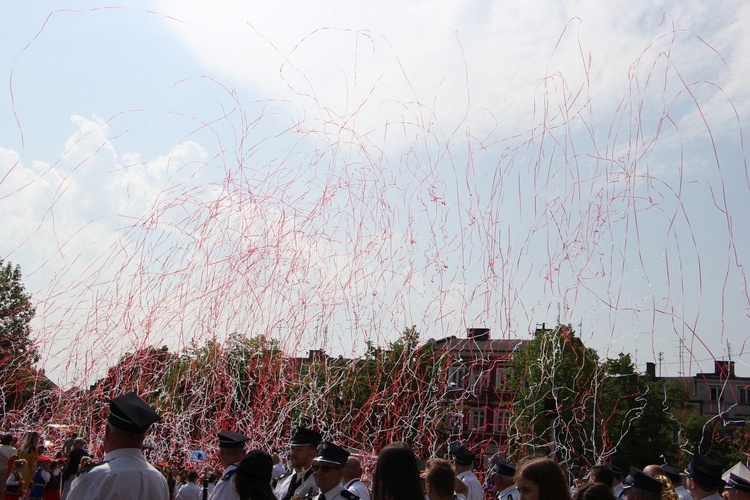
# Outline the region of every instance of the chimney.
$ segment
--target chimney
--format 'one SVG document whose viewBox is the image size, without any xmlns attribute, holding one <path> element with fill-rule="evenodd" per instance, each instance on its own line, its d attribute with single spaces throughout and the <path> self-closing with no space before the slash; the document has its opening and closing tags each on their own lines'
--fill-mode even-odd
<svg viewBox="0 0 750 500">
<path fill-rule="evenodd" d="M 646 373 L 650 378 L 655 379 L 656 377 L 656 366 L 654 362 L 646 362 Z"/>
<path fill-rule="evenodd" d="M 321 349 L 316 349 L 314 350 L 309 350 L 309 354 L 308 359 L 310 361 L 324 361 L 326 357 L 325 351 Z"/>
<path fill-rule="evenodd" d="M 490 340 L 490 328 L 467 328 L 467 338 L 477 341 L 486 341 Z"/>
<path fill-rule="evenodd" d="M 714 374 L 719 376 L 728 377 L 732 378 L 735 377 L 734 361 L 715 360 L 715 370 Z"/>
</svg>

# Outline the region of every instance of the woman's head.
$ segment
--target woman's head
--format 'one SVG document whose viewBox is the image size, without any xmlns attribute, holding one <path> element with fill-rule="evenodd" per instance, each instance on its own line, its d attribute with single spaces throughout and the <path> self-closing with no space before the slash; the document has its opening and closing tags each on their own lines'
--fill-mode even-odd
<svg viewBox="0 0 750 500">
<path fill-rule="evenodd" d="M 570 492 L 562 470 L 556 462 L 550 459 L 538 457 L 522 463 L 518 468 L 514 479 L 519 492 L 519 500 L 571 500 Z"/>
<path fill-rule="evenodd" d="M 39 440 L 40 436 L 39 432 L 33 431 L 27 433 L 22 448 L 25 452 L 30 448 L 36 448 L 39 444 Z"/>
<path fill-rule="evenodd" d="M 253 450 L 246 455 L 239 463 L 235 474 L 235 488 L 239 496 L 240 500 L 275 500 L 275 496 L 270 485 L 272 474 L 273 462 L 271 456 L 267 453 L 260 450 Z"/>
<path fill-rule="evenodd" d="M 391 500 L 395 499 L 420 500 L 424 498 L 421 485 L 420 474 L 415 455 L 411 448 L 406 443 L 396 442 L 386 446 L 379 452 L 373 476 L 373 500 Z"/>
<path fill-rule="evenodd" d="M 19 471 L 23 470 L 26 466 L 27 464 L 26 460 L 22 459 L 19 459 L 15 460 L 14 465 L 15 470 Z"/>
</svg>

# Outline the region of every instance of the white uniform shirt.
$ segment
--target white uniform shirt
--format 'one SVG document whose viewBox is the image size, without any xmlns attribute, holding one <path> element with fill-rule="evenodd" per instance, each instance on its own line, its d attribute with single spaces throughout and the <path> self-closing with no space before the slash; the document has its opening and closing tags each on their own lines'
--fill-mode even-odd
<svg viewBox="0 0 750 500">
<path fill-rule="evenodd" d="M 356 500 L 357 495 L 344 488 L 341 484 L 337 484 L 333 489 L 329 491 L 324 493 L 325 497 L 325 500 Z"/>
<path fill-rule="evenodd" d="M 345 484 L 344 488 L 358 496 L 362 500 L 370 500 L 371 497 L 368 488 L 363 484 L 359 478 L 354 478 Z"/>
<path fill-rule="evenodd" d="M 182 485 L 174 499 L 176 500 L 201 500 L 202 496 L 202 487 L 195 483 L 189 483 Z"/>
<path fill-rule="evenodd" d="M 166 480 L 162 474 L 147 462 L 140 449 L 134 448 L 126 448 L 112 451 L 106 454 L 104 463 L 94 467 L 76 477 L 73 481 L 67 500 L 169 500 L 170 496 Z"/>
<path fill-rule="evenodd" d="M 294 479 L 297 478 L 302 480 L 301 484 L 296 488 L 295 488 L 293 496 L 301 498 L 307 495 L 318 493 L 318 491 L 311 468 L 305 472 L 303 477 L 299 477 L 302 473 L 292 473 L 279 479 L 278 483 L 274 491 L 274 493 L 278 500 L 282 500 L 286 495 L 289 487 Z"/>
<path fill-rule="evenodd" d="M 613 491 L 615 498 L 619 500 L 619 499 L 624 498 L 624 483 L 621 482 L 613 487 Z M 691 497 L 687 500 L 692 500 L 692 496 L 689 496 Z"/>
<path fill-rule="evenodd" d="M 469 470 L 461 473 L 456 476 L 463 481 L 468 487 L 468 491 L 466 494 L 466 500 L 483 500 L 484 496 L 484 492 L 481 484 L 474 474 L 473 471 Z"/>
<path fill-rule="evenodd" d="M 692 495 L 688 492 L 684 486 L 680 485 L 675 488 L 674 491 L 679 497 L 680 500 L 693 500 L 693 499 Z"/>
<path fill-rule="evenodd" d="M 210 493 L 209 498 L 211 500 L 239 500 L 239 496 L 237 493 L 234 483 L 234 475 L 237 469 L 237 463 L 228 466 L 225 470 L 221 478 Z"/>
<path fill-rule="evenodd" d="M 497 500 L 518 500 L 519 496 L 519 493 L 515 485 L 511 485 L 500 492 L 497 496 Z"/>
</svg>

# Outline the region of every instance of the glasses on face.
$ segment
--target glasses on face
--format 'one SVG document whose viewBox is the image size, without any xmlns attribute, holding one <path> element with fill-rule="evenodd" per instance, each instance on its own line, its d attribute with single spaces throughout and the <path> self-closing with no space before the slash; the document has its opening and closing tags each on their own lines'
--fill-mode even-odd
<svg viewBox="0 0 750 500">
<path fill-rule="evenodd" d="M 313 472 L 318 472 L 327 473 L 333 470 L 337 470 L 341 468 L 339 467 L 338 467 L 330 465 L 315 465 L 315 464 L 312 466 Z"/>
</svg>

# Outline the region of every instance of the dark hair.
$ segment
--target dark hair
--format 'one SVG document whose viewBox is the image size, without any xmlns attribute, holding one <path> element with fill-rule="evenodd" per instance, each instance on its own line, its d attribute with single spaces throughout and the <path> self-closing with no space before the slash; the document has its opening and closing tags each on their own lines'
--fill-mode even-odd
<svg viewBox="0 0 750 500">
<path fill-rule="evenodd" d="M 372 480 L 373 487 L 372 492 L 372 500 L 424 500 L 419 471 L 416 458 L 411 448 L 406 443 L 398 442 L 387 445 L 379 452 Z"/>
<path fill-rule="evenodd" d="M 562 470 L 556 462 L 548 458 L 537 457 L 524 462 L 518 467 L 515 478 L 522 478 L 531 481 L 537 485 L 539 489 L 539 495 L 538 500 L 571 500 L 570 491 Z"/>
<path fill-rule="evenodd" d="M 441 497 L 452 497 L 454 493 L 456 482 L 456 475 L 451 463 L 444 459 L 437 458 L 427 462 L 426 467 L 425 481 L 431 488 L 435 490 L 437 495 Z"/>
<path fill-rule="evenodd" d="M 606 487 L 611 488 L 614 486 L 614 473 L 609 465 L 596 465 L 591 468 L 590 476 L 593 482 L 598 483 L 604 484 Z"/>
<path fill-rule="evenodd" d="M 195 471 L 193 470 L 188 473 L 187 478 L 188 482 L 193 483 L 197 480 L 198 476 L 198 473 Z"/>
<path fill-rule="evenodd" d="M 275 496 L 270 484 L 272 473 L 273 462 L 270 455 L 260 450 L 253 450 L 246 455 L 239 463 L 235 472 L 235 477 L 234 486 L 240 500 L 276 500 Z"/>
<path fill-rule="evenodd" d="M 597 482 L 589 483 L 583 486 L 576 494 L 575 500 L 615 500 L 615 497 L 611 489 L 603 483 Z"/>
<path fill-rule="evenodd" d="M 4 434 L 0 440 L 0 444 L 5 445 L 10 445 L 13 439 L 13 435 L 11 434 Z"/>
</svg>

